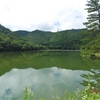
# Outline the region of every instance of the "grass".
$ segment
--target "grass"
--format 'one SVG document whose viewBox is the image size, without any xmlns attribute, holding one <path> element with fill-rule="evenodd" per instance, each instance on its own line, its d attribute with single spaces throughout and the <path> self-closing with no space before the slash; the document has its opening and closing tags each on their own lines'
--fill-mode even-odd
<svg viewBox="0 0 100 100">
<path fill-rule="evenodd" d="M 24 96 L 23 100 L 33 100 L 34 98 L 34 94 L 32 90 L 27 87 L 24 89 Z"/>
<path fill-rule="evenodd" d="M 56 96 L 52 96 L 52 100 L 100 100 L 100 91 L 96 90 L 92 88 L 92 90 L 90 84 L 88 84 L 88 86 L 82 91 L 81 92 L 78 88 L 78 90 L 73 93 L 75 94 L 71 94 L 71 93 L 67 91 L 65 92 L 63 97 L 62 98 L 57 95 Z M 34 98 L 34 94 L 27 86 L 24 91 L 24 96 L 23 100 L 37 100 Z M 37 99 L 40 100 L 48 100 L 44 98 L 39 98 L 41 99 Z"/>
<path fill-rule="evenodd" d="M 88 73 L 88 84 L 85 88 L 85 90 L 84 88 L 81 92 L 78 88 L 77 91 L 76 90 L 73 94 L 67 91 L 65 92 L 62 98 L 57 95 L 53 96 L 52 95 L 52 100 L 100 100 L 100 91 L 96 89 L 93 88 L 95 87 L 91 87 L 90 82 L 90 76 Z M 24 95 L 23 100 L 37 100 L 37 99 L 34 98 L 34 94 L 32 90 L 27 87 L 24 89 Z M 38 100 L 48 100 L 50 99 L 41 98 L 39 99 Z"/>
</svg>

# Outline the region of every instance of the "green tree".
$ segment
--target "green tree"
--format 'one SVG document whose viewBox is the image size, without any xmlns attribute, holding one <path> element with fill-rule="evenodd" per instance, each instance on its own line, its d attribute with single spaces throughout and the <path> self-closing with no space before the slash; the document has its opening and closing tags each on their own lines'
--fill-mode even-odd
<svg viewBox="0 0 100 100">
<path fill-rule="evenodd" d="M 87 22 L 86 22 L 82 24 L 86 25 L 87 29 L 90 30 L 95 30 L 93 31 L 98 30 L 100 30 L 100 5 L 99 0 L 88 0 L 86 6 L 88 7 L 84 10 L 87 10 L 88 13 Z"/>
</svg>

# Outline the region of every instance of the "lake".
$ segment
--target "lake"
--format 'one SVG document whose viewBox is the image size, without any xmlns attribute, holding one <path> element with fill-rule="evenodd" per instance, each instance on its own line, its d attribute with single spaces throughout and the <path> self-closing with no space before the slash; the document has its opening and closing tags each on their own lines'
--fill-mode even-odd
<svg viewBox="0 0 100 100">
<path fill-rule="evenodd" d="M 90 79 L 91 86 L 95 87 L 96 88 L 100 88 L 100 60 L 95 60 L 87 58 L 84 58 L 80 56 L 80 52 L 78 51 L 28 51 L 26 52 L 0 52 L 0 100 L 23 100 L 23 97 L 24 89 L 27 85 L 34 93 L 34 98 L 38 99 L 39 98 L 45 98 L 48 100 L 52 100 L 52 96 L 58 95 L 63 96 L 64 92 L 67 90 L 73 93 L 75 91 L 79 88 L 81 90 L 85 87 L 83 86 L 87 86 L 88 80 L 88 73 L 90 73 L 90 76 L 91 80 Z"/>
</svg>

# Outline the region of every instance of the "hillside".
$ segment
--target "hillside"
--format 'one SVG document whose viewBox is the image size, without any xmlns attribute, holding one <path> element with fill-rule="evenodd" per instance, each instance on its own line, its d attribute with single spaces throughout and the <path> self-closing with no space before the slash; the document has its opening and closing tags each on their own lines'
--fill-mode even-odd
<svg viewBox="0 0 100 100">
<path fill-rule="evenodd" d="M 89 32 L 85 29 L 76 29 L 60 31 L 56 32 L 52 32 L 37 30 L 31 32 L 23 30 L 21 30 L 13 32 L 10 30 L 1 25 L 0 26 L 0 51 L 15 51 L 28 50 L 32 50 L 49 49 L 54 49 L 71 50 L 79 50 L 80 48 L 82 49 L 93 53 L 94 52 L 99 52 L 100 48 L 99 44 L 100 44 L 99 42 L 100 32 L 92 33 L 94 32 L 87 33 Z"/>
<path fill-rule="evenodd" d="M 36 30 L 31 32 L 23 30 L 21 30 L 13 32 L 7 28 L 1 25 L 0 26 L 0 51 L 15 51 L 30 50 L 34 50 L 49 49 L 53 49 L 70 50 L 84 50 L 83 54 L 81 55 L 87 55 L 88 57 L 95 58 L 100 58 L 100 33 L 99 31 L 91 32 L 90 30 L 90 32 L 85 29 L 77 29 L 67 30 L 56 32 L 51 32 Z"/>
<path fill-rule="evenodd" d="M 23 37 L 29 33 L 31 33 L 29 31 L 20 30 L 13 32 Z"/>
<path fill-rule="evenodd" d="M 2 33 L 6 34 L 10 32 L 12 32 L 7 28 L 6 28 L 0 24 L 0 35 Z"/>
<path fill-rule="evenodd" d="M 99 58 L 100 60 L 100 32 L 98 31 L 92 32 L 88 32 L 88 30 L 85 36 L 82 40 L 82 44 L 81 48 L 86 52 L 82 53 L 85 54 L 91 57 L 96 58 L 96 55 L 98 59 Z"/>
<path fill-rule="evenodd" d="M 0 26 L 0 51 L 14 51 L 29 50 L 34 50 L 42 48 L 45 48 L 41 46 L 39 46 L 31 42 L 16 34 L 8 29 L 1 25 Z"/>
<path fill-rule="evenodd" d="M 26 39 L 32 41 L 33 43 L 45 46 L 50 49 L 62 49 L 75 50 L 80 48 L 81 42 L 82 37 L 83 39 L 83 34 L 81 33 L 84 33 L 85 29 L 71 29 L 73 30 L 68 30 L 56 32 L 49 32 L 37 30 L 33 31 L 23 35 L 23 33 L 25 31 L 17 31 L 16 33 L 20 35 L 21 36 L 22 36 Z M 20 34 L 21 32 L 22 34 Z"/>
</svg>

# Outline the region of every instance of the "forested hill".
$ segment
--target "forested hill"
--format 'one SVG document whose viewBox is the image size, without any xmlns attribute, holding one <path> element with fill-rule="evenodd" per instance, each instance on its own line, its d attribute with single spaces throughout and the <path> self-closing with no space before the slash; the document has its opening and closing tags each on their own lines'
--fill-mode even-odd
<svg viewBox="0 0 100 100">
<path fill-rule="evenodd" d="M 13 32 L 1 25 L 0 26 L 0 51 L 15 51 L 28 50 L 32 50 L 41 49 L 42 48 L 43 49 L 45 47 L 39 46 L 37 45 L 32 42 L 29 41 L 20 36 Z"/>
<path fill-rule="evenodd" d="M 28 50 L 32 50 L 49 49 L 55 49 L 72 50 L 76 50 L 80 49 L 81 43 L 82 45 L 81 38 L 82 40 L 84 36 L 83 34 L 85 30 L 86 29 L 78 29 L 66 30 L 57 32 L 53 32 L 43 31 L 37 30 L 30 32 L 24 30 L 12 32 L 12 31 L 8 29 L 1 25 L 0 26 L 0 51 L 15 51 Z"/>
<path fill-rule="evenodd" d="M 81 42 L 82 37 L 83 39 L 83 34 L 85 30 L 86 29 L 74 29 L 70 30 L 66 30 L 57 32 L 53 32 L 43 31 L 37 30 L 30 32 L 22 31 L 18 31 L 14 32 L 16 33 L 28 40 L 32 41 L 33 43 L 45 46 L 50 49 L 63 49 L 72 50 L 76 50 L 80 48 Z"/>
<path fill-rule="evenodd" d="M 13 32 L 23 37 L 29 33 L 31 33 L 29 31 L 21 30 Z"/>
<path fill-rule="evenodd" d="M 0 24 L 0 34 L 3 33 L 8 34 L 6 33 L 12 32 L 7 28 L 6 28 Z"/>
</svg>

